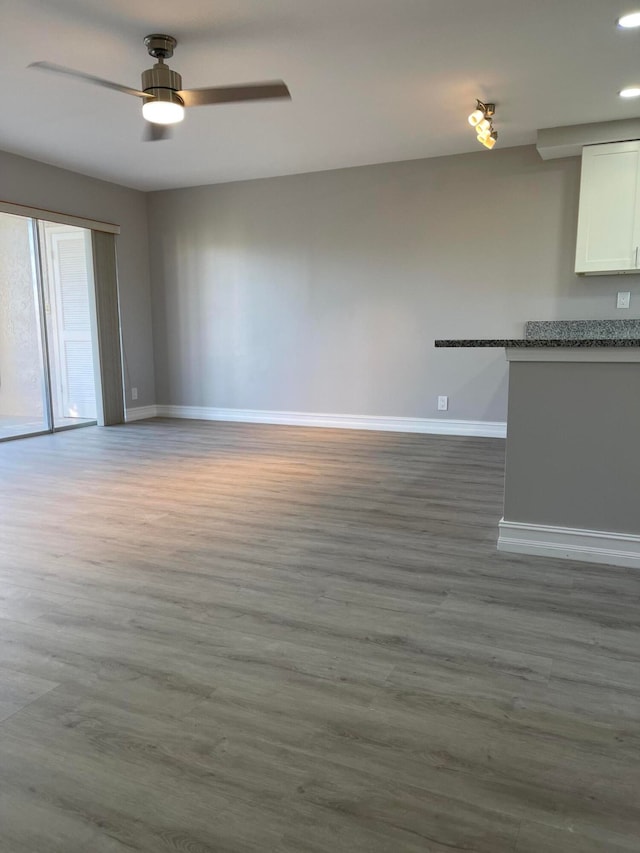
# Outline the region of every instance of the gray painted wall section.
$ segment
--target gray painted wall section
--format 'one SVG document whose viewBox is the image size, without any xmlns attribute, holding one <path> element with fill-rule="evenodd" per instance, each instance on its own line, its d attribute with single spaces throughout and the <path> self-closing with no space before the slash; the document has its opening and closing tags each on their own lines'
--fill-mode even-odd
<svg viewBox="0 0 640 853">
<path fill-rule="evenodd" d="M 146 194 L 4 152 L 0 152 L 0 200 L 49 209 L 78 216 L 115 223 L 121 225 L 121 234 L 116 238 L 118 267 L 118 278 L 127 392 L 127 402 L 130 406 L 130 386 L 138 387 L 138 401 L 132 405 L 148 405 L 155 402 L 155 390 L 149 276 Z"/>
<path fill-rule="evenodd" d="M 101 399 L 99 424 L 109 426 L 124 423 L 124 402 L 123 398 L 119 311 L 118 310 L 116 256 L 114 235 L 96 231 L 92 235 L 94 270 L 96 325 L 97 329 L 97 349 L 100 368 L 100 383 Z"/>
<path fill-rule="evenodd" d="M 640 530 L 638 487 L 640 480 L 640 454 L 636 451 L 640 430 L 640 364 L 612 363 L 510 362 L 509 423 L 507 440 L 504 519 L 509 521 L 637 534 Z"/>
<path fill-rule="evenodd" d="M 637 276 L 585 278 L 573 274 L 579 185 L 579 159 L 542 161 L 533 146 L 502 150 L 148 194 L 154 326 L 157 403 L 165 404 L 409 417 L 433 417 L 496 421 L 506 419 L 507 371 L 502 350 L 435 350 L 434 338 L 522 337 L 526 319 L 640 317 L 640 280 Z M 631 288 L 633 311 L 615 312 L 615 292 Z M 437 395 L 450 395 L 449 412 L 436 411 Z"/>
</svg>

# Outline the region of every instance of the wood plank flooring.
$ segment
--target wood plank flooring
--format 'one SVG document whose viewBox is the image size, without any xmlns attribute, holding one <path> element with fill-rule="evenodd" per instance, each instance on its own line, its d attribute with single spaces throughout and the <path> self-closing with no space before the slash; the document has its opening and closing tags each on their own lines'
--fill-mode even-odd
<svg viewBox="0 0 640 853">
<path fill-rule="evenodd" d="M 106 429 L 91 428 L 0 444 L 0 845 L 2 853 L 337 853 L 620 853 L 640 850 L 640 572 L 496 553 L 496 525 L 501 513 L 504 442 L 497 440 L 155 420 Z"/>
</svg>

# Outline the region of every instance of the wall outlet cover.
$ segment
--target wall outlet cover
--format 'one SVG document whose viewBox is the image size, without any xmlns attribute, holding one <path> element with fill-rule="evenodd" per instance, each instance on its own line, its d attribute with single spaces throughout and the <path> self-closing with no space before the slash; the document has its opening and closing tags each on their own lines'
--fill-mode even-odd
<svg viewBox="0 0 640 853">
<path fill-rule="evenodd" d="M 630 292 L 617 292 L 617 309 L 630 309 Z"/>
</svg>

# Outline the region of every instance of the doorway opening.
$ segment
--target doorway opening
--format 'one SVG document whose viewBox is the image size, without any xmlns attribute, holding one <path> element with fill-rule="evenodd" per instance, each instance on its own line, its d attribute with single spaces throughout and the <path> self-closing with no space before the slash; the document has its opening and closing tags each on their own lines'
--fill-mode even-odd
<svg viewBox="0 0 640 853">
<path fill-rule="evenodd" d="M 97 420 L 96 326 L 91 231 L 82 228 L 0 212 L 0 440 L 96 424 Z"/>
</svg>

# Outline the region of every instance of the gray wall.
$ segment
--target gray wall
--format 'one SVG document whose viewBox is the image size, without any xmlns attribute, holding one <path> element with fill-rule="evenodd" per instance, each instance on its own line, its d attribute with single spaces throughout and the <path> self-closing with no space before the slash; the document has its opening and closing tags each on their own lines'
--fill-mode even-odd
<svg viewBox="0 0 640 853">
<path fill-rule="evenodd" d="M 640 530 L 638 487 L 640 480 L 640 454 L 636 451 L 640 430 L 640 366 L 636 363 L 552 363 L 510 362 L 509 429 L 507 440 L 504 518 L 509 521 L 638 534 Z"/>
<path fill-rule="evenodd" d="M 440 158 L 154 193 L 148 195 L 152 270 L 157 403 L 353 414 L 500 420 L 506 419 L 506 366 L 502 350 L 434 350 L 435 337 L 521 337 L 526 319 L 640 317 L 639 277 L 578 278 L 573 272 L 580 167 L 579 158 L 543 162 L 532 146 Z M 615 291 L 633 289 L 633 311 L 615 312 Z M 438 394 L 450 395 L 450 412 L 436 412 Z"/>
<path fill-rule="evenodd" d="M 0 200 L 38 207 L 88 218 L 115 223 L 121 225 L 121 234 L 116 237 L 122 333 L 126 362 L 127 402 L 132 385 L 138 388 L 138 401 L 132 405 L 147 405 L 155 402 L 148 252 L 146 194 L 4 152 L 0 152 Z"/>
</svg>

